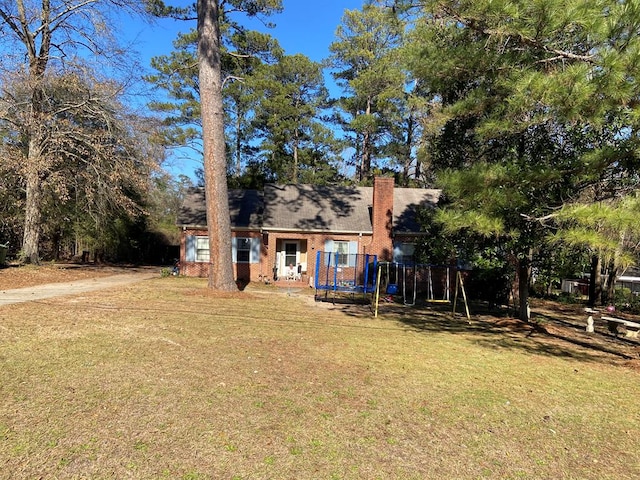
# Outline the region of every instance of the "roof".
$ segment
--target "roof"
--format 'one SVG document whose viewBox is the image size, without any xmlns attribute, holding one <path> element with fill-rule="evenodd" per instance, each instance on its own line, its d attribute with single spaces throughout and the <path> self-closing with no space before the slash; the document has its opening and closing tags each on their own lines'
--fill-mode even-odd
<svg viewBox="0 0 640 480">
<path fill-rule="evenodd" d="M 235 228 L 254 229 L 260 229 L 261 227 L 263 204 L 263 193 L 256 190 L 229 189 L 228 193 L 231 225 Z M 183 203 L 178 215 L 177 224 L 181 226 L 198 227 L 206 227 L 206 205 L 204 188 L 195 188 L 189 190 L 185 196 Z"/>
<path fill-rule="evenodd" d="M 372 234 L 371 212 L 373 197 L 373 187 L 330 186 L 308 185 L 283 185 L 267 184 L 262 192 L 255 190 L 229 190 L 229 201 L 232 229 L 258 229 L 280 231 L 354 233 Z M 393 230 L 398 234 L 419 232 L 420 228 L 416 218 L 417 206 L 435 207 L 440 194 L 440 190 L 411 188 L 394 188 Z M 191 189 L 186 196 L 177 221 L 179 226 L 206 227 L 206 221 L 204 188 Z"/>
<path fill-rule="evenodd" d="M 419 207 L 429 207 L 433 208 L 437 205 L 441 191 L 436 189 L 400 188 L 394 188 L 394 195 L 393 220 L 393 229 L 395 233 L 414 233 L 420 231 L 420 225 L 417 220 L 416 214 Z"/>
<path fill-rule="evenodd" d="M 371 189 L 343 186 L 293 185 L 266 185 L 264 194 L 265 204 L 263 223 L 263 228 L 269 230 L 324 231 L 366 233 L 372 230 L 369 209 L 371 202 Z"/>
</svg>

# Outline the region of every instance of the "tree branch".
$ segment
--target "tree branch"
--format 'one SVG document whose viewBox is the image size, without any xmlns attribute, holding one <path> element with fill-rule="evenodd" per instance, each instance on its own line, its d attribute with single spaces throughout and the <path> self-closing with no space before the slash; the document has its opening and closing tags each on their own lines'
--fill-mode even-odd
<svg viewBox="0 0 640 480">
<path fill-rule="evenodd" d="M 568 59 L 594 64 L 596 59 L 596 54 L 578 54 L 564 50 L 553 48 L 533 38 L 528 37 L 518 32 L 511 33 L 489 28 L 477 19 L 463 17 L 451 9 L 445 6 L 443 9 L 444 13 L 454 19 L 459 23 L 477 32 L 490 36 L 506 36 L 510 39 L 519 39 L 520 43 L 554 55 L 555 57 L 542 60 L 539 62 L 548 62 L 556 60 Z"/>
</svg>

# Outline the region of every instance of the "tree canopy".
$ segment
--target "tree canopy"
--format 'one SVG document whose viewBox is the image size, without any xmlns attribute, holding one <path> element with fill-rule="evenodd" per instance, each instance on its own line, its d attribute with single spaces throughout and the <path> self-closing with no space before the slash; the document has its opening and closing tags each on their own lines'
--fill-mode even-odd
<svg viewBox="0 0 640 480">
<path fill-rule="evenodd" d="M 539 2 L 422 2 L 411 37 L 409 67 L 430 93 L 434 114 L 424 128 L 430 133 L 422 141 L 436 168 L 440 167 L 439 182 L 451 203 L 439 218 L 451 229 L 469 229 L 510 243 L 510 249 L 520 266 L 521 317 L 526 317 L 527 286 L 533 248 L 542 244 L 554 213 L 565 204 L 590 202 L 603 197 L 614 197 L 638 186 L 635 177 L 638 86 L 636 82 L 640 45 L 635 34 L 639 18 L 628 2 L 546 0 Z"/>
<path fill-rule="evenodd" d="M 126 86 L 123 79 L 131 78 L 129 69 L 124 75 L 123 70 L 128 64 L 126 50 L 117 39 L 114 18 L 124 10 L 136 15 L 144 12 L 144 2 L 99 0 L 65 1 L 43 0 L 18 0 L 0 3 L 0 24 L 3 34 L 0 39 L 5 51 L 0 73 L 3 86 L 0 113 L 3 135 L 4 168 L 10 163 L 19 166 L 14 177 L 22 206 L 22 261 L 38 263 L 41 236 L 46 210 L 54 198 L 65 199 L 77 186 L 78 175 L 68 176 L 69 172 L 81 168 L 90 175 L 95 175 L 96 181 L 88 183 L 84 193 L 89 204 L 96 208 L 99 197 L 129 214 L 134 211 L 134 189 L 139 195 L 140 177 L 148 179 L 149 163 L 157 159 L 145 152 L 137 157 L 129 140 L 135 130 L 142 137 L 150 129 L 131 125 L 132 118 L 119 100 Z M 117 184 L 114 192 L 104 197 L 103 191 Z M 141 146 L 147 142 L 138 140 Z"/>
<path fill-rule="evenodd" d="M 77 218 L 72 211 L 82 211 L 85 230 L 106 228 L 101 219 L 122 215 L 132 222 L 148 205 L 149 187 L 179 191 L 181 187 L 152 173 L 163 157 L 162 149 L 188 148 L 204 159 L 202 175 L 207 188 L 208 213 L 212 233 L 211 258 L 224 259 L 225 270 L 216 273 L 218 286 L 230 286 L 229 224 L 224 202 L 227 185 L 260 188 L 265 182 L 346 183 L 369 184 L 374 175 L 389 174 L 402 186 L 440 186 L 443 204 L 423 228 L 453 239 L 451 245 L 434 242 L 434 251 L 467 255 L 472 244 L 490 257 L 499 255 L 518 272 L 521 317 L 526 318 L 529 281 L 535 262 L 556 246 L 582 250 L 592 256 L 592 269 L 615 273 L 636 258 L 636 230 L 632 224 L 638 181 L 639 123 L 640 11 L 635 2 L 603 0 L 476 1 L 424 0 L 364 1 L 362 9 L 345 11 L 326 60 L 318 63 L 301 54 L 289 55 L 269 33 L 246 28 L 242 18 L 259 17 L 266 27 L 283 6 L 279 0 L 201 0 L 186 8 L 155 0 L 144 2 L 97 0 L 70 2 L 21 0 L 0 3 L 0 17 L 9 54 L 4 61 L 1 122 L 3 161 L 0 167 L 9 184 L 0 186 L 0 198 L 6 199 L 1 227 L 6 233 L 22 223 L 22 259 L 37 262 L 41 234 L 54 239 L 56 227 L 43 218 Z M 162 126 L 133 112 L 122 99 L 128 76 L 116 67 L 125 65 L 115 28 L 103 28 L 114 19 L 115 7 L 125 7 L 130 14 L 148 13 L 191 22 L 174 43 L 174 51 L 152 59 L 153 73 L 146 78 L 161 94 L 149 105 Z M 330 76 L 337 88 L 328 89 Z M 330 90 L 341 92 L 330 99 Z"/>
</svg>

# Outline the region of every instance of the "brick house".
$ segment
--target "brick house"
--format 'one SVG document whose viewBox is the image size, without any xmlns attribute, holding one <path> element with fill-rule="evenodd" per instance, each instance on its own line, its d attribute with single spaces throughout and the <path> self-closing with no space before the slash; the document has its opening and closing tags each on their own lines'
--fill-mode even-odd
<svg viewBox="0 0 640 480">
<path fill-rule="evenodd" d="M 232 256 L 236 279 L 243 281 L 270 281 L 282 279 L 293 279 L 311 284 L 314 275 L 316 250 L 344 253 L 375 254 L 382 261 L 402 260 L 413 253 L 412 245 L 420 231 L 415 214 L 418 206 L 435 207 L 441 191 L 432 189 L 394 188 L 394 178 L 376 177 L 373 187 L 324 186 L 310 185 L 266 185 L 264 191 L 248 190 L 229 190 L 229 202 L 232 231 Z M 186 197 L 177 222 L 182 231 L 180 250 L 181 274 L 192 276 L 207 276 L 209 269 L 208 239 L 206 225 L 204 189 L 193 189 Z"/>
</svg>

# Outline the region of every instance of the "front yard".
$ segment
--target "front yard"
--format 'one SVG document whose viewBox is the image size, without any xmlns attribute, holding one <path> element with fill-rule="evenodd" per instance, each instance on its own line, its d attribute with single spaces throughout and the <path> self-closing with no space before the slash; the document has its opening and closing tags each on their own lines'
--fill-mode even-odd
<svg viewBox="0 0 640 480">
<path fill-rule="evenodd" d="M 584 334 L 580 312 L 552 304 L 539 305 L 536 326 L 486 314 L 474 316 L 470 324 L 436 309 L 387 308 L 374 320 L 368 307 L 314 303 L 310 292 L 251 286 L 239 294 L 215 294 L 205 289 L 206 279 L 158 278 L 122 288 L 0 308 L 0 478 L 364 479 L 501 478 L 631 479 L 640 477 L 640 417 L 638 343 L 599 331 L 595 337 Z"/>
</svg>

